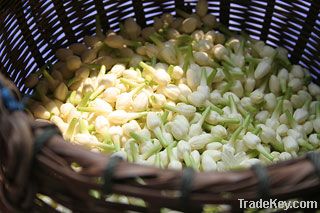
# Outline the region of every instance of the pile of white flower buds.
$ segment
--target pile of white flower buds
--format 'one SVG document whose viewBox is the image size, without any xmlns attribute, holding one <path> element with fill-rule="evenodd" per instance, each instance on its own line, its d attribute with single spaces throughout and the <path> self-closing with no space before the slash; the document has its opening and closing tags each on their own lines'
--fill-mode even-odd
<svg viewBox="0 0 320 213">
<path fill-rule="evenodd" d="M 320 87 L 310 81 L 310 74 L 299 65 L 291 65 L 287 57 L 287 51 L 282 48 L 274 49 L 263 42 L 252 39 L 244 34 L 240 35 L 233 34 L 215 20 L 215 16 L 206 13 L 208 6 L 206 0 L 199 0 L 195 14 L 190 15 L 182 11 L 177 12 L 181 17 L 175 18 L 170 13 L 154 19 L 154 25 L 143 29 L 130 17 L 121 26 L 119 32 L 107 32 L 106 36 L 101 33 L 101 27 L 97 21 L 97 35 L 84 37 L 83 43 L 72 44 L 68 49 L 60 49 L 55 53 L 59 61 L 49 69 L 43 69 L 27 78 L 26 85 L 31 88 L 35 87 L 35 96 L 29 103 L 29 108 L 35 118 L 49 120 L 58 126 L 67 141 L 87 146 L 90 150 L 116 154 L 131 162 L 156 166 L 162 168 L 181 169 L 186 166 L 191 167 L 198 171 L 221 171 L 248 167 L 256 163 L 268 164 L 292 158 L 309 151 L 318 149 L 320 144 Z"/>
</svg>

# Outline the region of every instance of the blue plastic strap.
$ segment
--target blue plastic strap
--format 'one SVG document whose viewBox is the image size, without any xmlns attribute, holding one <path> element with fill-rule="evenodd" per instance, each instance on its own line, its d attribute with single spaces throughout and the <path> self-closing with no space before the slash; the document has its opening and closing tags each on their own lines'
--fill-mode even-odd
<svg viewBox="0 0 320 213">
<path fill-rule="evenodd" d="M 24 105 L 20 102 L 17 101 L 11 94 L 8 88 L 4 87 L 0 82 L 0 95 L 5 106 L 7 110 L 12 111 L 20 111 L 24 109 Z"/>
</svg>

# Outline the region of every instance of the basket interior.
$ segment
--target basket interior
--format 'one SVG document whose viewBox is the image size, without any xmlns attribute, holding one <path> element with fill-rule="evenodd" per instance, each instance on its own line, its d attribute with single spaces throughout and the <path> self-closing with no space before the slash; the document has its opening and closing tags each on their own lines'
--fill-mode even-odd
<svg viewBox="0 0 320 213">
<path fill-rule="evenodd" d="M 36 71 L 48 61 L 56 62 L 54 53 L 58 48 L 68 46 L 75 42 L 81 42 L 84 36 L 93 34 L 95 30 L 95 18 L 98 13 L 104 30 L 112 29 L 116 31 L 119 27 L 119 23 L 129 17 L 135 17 L 138 23 L 143 26 L 153 23 L 153 18 L 165 12 L 176 14 L 176 7 L 188 12 L 195 11 L 196 0 L 146 0 L 142 1 L 130 0 L 126 1 L 118 0 L 88 0 L 84 1 L 62 0 L 43 0 L 39 1 L 29 0 L 1 0 L 0 5 L 0 70 L 12 79 L 23 93 L 33 92 L 24 86 L 24 79 L 31 73 Z M 244 30 L 252 37 L 263 41 L 272 46 L 282 46 L 288 49 L 292 63 L 298 63 L 310 70 L 316 83 L 320 83 L 317 77 L 320 73 L 320 2 L 316 0 L 236 0 L 209 0 L 209 12 L 215 15 L 221 23 L 228 26 L 231 30 L 237 31 Z"/>
</svg>

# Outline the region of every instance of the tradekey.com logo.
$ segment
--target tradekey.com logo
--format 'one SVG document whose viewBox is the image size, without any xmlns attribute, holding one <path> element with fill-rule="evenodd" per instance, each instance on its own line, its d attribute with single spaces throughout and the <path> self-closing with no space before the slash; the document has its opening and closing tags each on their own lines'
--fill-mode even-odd
<svg viewBox="0 0 320 213">
<path fill-rule="evenodd" d="M 245 209 L 272 209 L 281 209 L 285 210 L 294 209 L 318 209 L 318 205 L 317 201 L 291 201 L 293 200 L 288 201 L 284 201 L 276 199 L 262 200 L 263 199 L 252 201 L 253 200 L 238 199 L 240 203 L 240 208 Z"/>
</svg>

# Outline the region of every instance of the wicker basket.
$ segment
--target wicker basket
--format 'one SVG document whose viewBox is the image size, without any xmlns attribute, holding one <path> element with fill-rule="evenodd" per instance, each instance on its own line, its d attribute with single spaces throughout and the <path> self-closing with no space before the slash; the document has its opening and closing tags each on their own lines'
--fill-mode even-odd
<svg viewBox="0 0 320 213">
<path fill-rule="evenodd" d="M 129 210 L 141 212 L 159 212 L 162 207 L 188 212 L 199 212 L 204 204 L 229 204 L 232 212 L 239 211 L 239 198 L 251 200 L 275 198 L 284 200 L 293 198 L 320 201 L 320 156 L 314 153 L 298 159 L 279 163 L 268 167 L 257 166 L 245 171 L 217 173 L 194 173 L 188 169 L 182 171 L 164 170 L 131 164 L 97 153 L 87 151 L 78 146 L 63 142 L 62 138 L 53 127 L 45 123 L 35 123 L 23 111 L 19 111 L 18 103 L 12 97 L 19 98 L 19 94 L 14 85 L 0 77 L 0 158 L 1 162 L 0 179 L 0 212 L 51 212 L 56 211 L 36 196 L 38 193 L 49 196 L 54 201 L 76 212 L 118 212 Z M 83 37 L 94 33 L 95 28 L 94 17 L 98 15 L 104 28 L 119 29 L 119 22 L 134 15 L 140 25 L 144 26 L 152 22 L 153 17 L 165 12 L 175 14 L 177 8 L 190 12 L 195 9 L 196 0 L 146 0 L 142 1 L 100 0 L 73 1 L 47 0 L 39 1 L 3 0 L 0 3 L 0 69 L 25 95 L 32 92 L 23 85 L 25 78 L 31 73 L 36 71 L 48 61 L 55 61 L 54 52 L 60 47 L 81 41 Z M 309 69 L 313 75 L 314 81 L 319 83 L 320 61 L 320 2 L 316 0 L 241 0 L 237 1 L 225 0 L 210 0 L 209 5 L 209 12 L 217 16 L 221 23 L 236 31 L 244 30 L 252 37 L 263 40 L 271 46 L 283 46 L 289 50 L 290 58 L 293 63 L 298 63 Z M 147 203 L 146 207 L 115 203 L 105 200 L 105 196 L 111 193 L 141 198 Z M 74 162 L 82 167 L 81 171 L 76 171 L 71 167 Z M 92 189 L 101 192 L 100 198 L 92 196 Z M 7 94 L 4 86 L 10 88 L 11 96 Z M 4 98 L 9 99 L 10 105 L 5 103 Z"/>
</svg>

